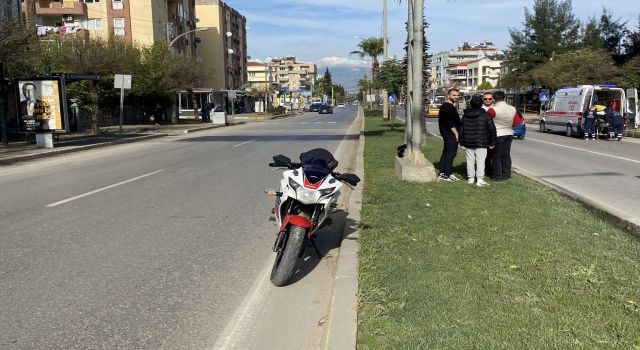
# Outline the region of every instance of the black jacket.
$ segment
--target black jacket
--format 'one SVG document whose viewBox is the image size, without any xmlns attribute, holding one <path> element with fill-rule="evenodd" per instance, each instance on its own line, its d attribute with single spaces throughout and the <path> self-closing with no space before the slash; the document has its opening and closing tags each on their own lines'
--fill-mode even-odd
<svg viewBox="0 0 640 350">
<path fill-rule="evenodd" d="M 441 105 L 438 116 L 439 130 L 442 137 L 455 137 L 451 129 L 455 127 L 459 132 L 460 128 L 460 118 L 456 108 L 454 105 L 448 102 L 446 102 Z"/>
<path fill-rule="evenodd" d="M 473 149 L 478 148 L 487 148 L 490 146 L 495 146 L 497 138 L 495 125 L 492 119 L 482 108 L 467 108 L 464 112 L 461 122 L 460 135 L 460 144 L 465 147 Z"/>
</svg>

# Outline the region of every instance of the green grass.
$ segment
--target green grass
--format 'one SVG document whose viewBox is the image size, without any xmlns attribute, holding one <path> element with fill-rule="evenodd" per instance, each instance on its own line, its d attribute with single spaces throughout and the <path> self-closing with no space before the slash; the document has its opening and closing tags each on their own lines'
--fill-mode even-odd
<svg viewBox="0 0 640 350">
<path fill-rule="evenodd" d="M 364 109 L 364 116 L 367 117 L 382 117 L 383 115 L 383 110 L 381 109 Z"/>
<path fill-rule="evenodd" d="M 392 131 L 378 118 L 367 118 L 366 123 L 365 178 L 360 256 L 359 317 L 358 348 L 366 349 L 640 349 L 640 241 L 638 235 L 625 230 L 598 214 L 531 180 L 518 176 L 505 183 L 493 183 L 484 189 L 469 185 L 464 181 L 415 184 L 397 181 L 394 171 L 395 147 L 402 143 L 403 130 L 398 128 Z M 439 160 L 442 142 L 429 136 L 424 151 L 429 160 Z M 464 176 L 464 155 L 461 151 L 456 158 L 456 172 Z"/>
</svg>

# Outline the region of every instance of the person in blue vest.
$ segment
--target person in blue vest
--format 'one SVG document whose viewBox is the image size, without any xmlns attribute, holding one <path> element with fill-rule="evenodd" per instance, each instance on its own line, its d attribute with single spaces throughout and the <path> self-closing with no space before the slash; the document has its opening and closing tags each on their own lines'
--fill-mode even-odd
<svg viewBox="0 0 640 350">
<path fill-rule="evenodd" d="M 609 140 L 615 140 L 622 141 L 623 136 L 624 124 L 624 119 L 622 115 L 618 112 L 611 108 L 607 108 L 605 111 L 605 115 L 609 123 Z"/>
</svg>

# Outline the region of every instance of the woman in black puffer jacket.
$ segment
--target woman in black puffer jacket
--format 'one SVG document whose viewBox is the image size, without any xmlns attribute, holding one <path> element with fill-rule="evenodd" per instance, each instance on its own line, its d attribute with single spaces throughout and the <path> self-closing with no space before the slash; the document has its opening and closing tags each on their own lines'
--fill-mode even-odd
<svg viewBox="0 0 640 350">
<path fill-rule="evenodd" d="M 494 149 L 497 139 L 495 126 L 492 119 L 482 108 L 482 101 L 481 97 L 476 95 L 471 98 L 470 104 L 470 108 L 465 109 L 461 122 L 460 137 L 460 144 L 466 148 L 466 157 L 467 165 L 468 183 L 473 184 L 474 182 L 480 187 L 488 185 L 484 180 L 485 161 L 487 156 L 487 149 Z"/>
</svg>

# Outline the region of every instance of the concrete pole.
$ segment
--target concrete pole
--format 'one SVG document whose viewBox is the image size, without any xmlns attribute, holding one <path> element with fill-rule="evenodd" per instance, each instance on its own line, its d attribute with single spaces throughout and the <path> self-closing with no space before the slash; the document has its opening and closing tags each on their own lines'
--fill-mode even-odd
<svg viewBox="0 0 640 350">
<path fill-rule="evenodd" d="M 388 46 L 387 17 L 387 0 L 383 0 L 383 64 L 387 61 L 388 57 Z M 383 99 L 383 119 L 388 122 L 389 119 L 389 113 L 388 94 L 387 90 L 383 89 L 382 93 Z"/>
<path fill-rule="evenodd" d="M 413 0 L 414 6 L 412 16 L 413 14 L 412 29 L 413 33 L 412 58 L 411 62 L 413 79 L 412 80 L 412 118 L 411 122 L 412 126 L 412 153 L 414 164 L 425 157 L 421 154 L 422 140 L 421 118 L 423 118 L 422 113 L 422 85 L 423 78 L 422 74 L 423 60 L 423 48 L 424 28 L 423 24 L 424 4 L 424 0 Z"/>
</svg>

